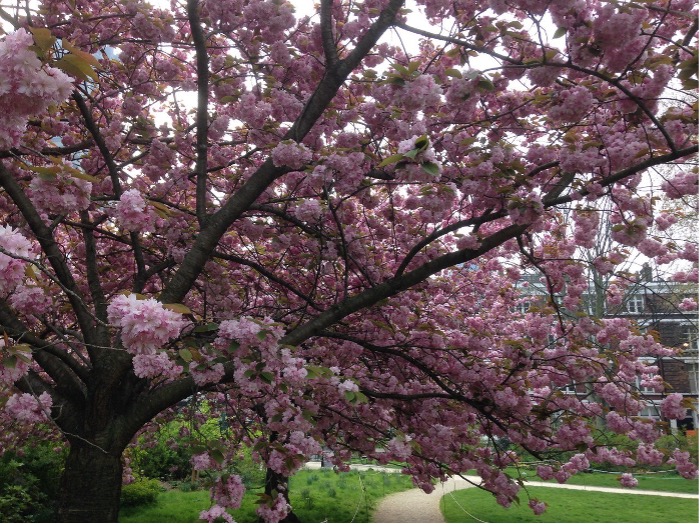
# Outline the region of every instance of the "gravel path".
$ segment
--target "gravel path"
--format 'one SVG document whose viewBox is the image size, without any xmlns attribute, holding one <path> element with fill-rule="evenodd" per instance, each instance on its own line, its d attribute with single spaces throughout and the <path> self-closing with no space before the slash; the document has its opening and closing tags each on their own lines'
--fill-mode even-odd
<svg viewBox="0 0 700 524">
<path fill-rule="evenodd" d="M 414 489 L 389 495 L 379 503 L 371 520 L 376 523 L 402 522 L 409 523 L 441 523 L 445 521 L 439 508 L 440 498 L 451 491 L 473 487 L 461 478 L 454 478 L 445 483 L 437 485 L 433 493 L 427 494 L 419 489 Z"/>
</svg>

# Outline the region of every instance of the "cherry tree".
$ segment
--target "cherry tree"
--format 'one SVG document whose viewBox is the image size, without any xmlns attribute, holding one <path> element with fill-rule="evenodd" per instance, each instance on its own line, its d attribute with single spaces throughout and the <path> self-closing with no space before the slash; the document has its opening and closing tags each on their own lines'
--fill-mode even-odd
<svg viewBox="0 0 700 524">
<path fill-rule="evenodd" d="M 596 461 L 657 465 L 669 459 L 688 478 L 697 473 L 684 452 L 656 449 L 660 428 L 637 416 L 641 405 L 633 379 L 653 371 L 638 357 L 672 354 L 628 321 L 577 314 L 590 263 L 601 273 L 614 272 L 637 247 L 660 263 L 697 259 L 696 243 L 648 242 L 649 229 L 670 219 L 640 185 L 643 174 L 658 165 L 679 164 L 658 190 L 680 204 L 698 188 L 691 163 L 697 151 L 695 89 L 697 14 L 693 0 L 604 1 L 600 0 L 321 0 L 313 16 L 296 16 L 293 4 L 283 0 L 175 0 L 159 7 L 137 0 L 43 0 L 0 7 L 4 34 L 0 43 L 0 395 L 4 450 L 19 446 L 26 432 L 53 428 L 70 447 L 62 481 L 61 520 L 116 521 L 127 446 L 150 421 L 167 415 L 180 400 L 204 397 L 227 418 L 233 436 L 195 454 L 194 468 L 220 471 L 205 519 L 229 518 L 224 509 L 239 505 L 244 487 L 226 468 L 245 444 L 268 470 L 267 498 L 258 510 L 264 520 L 277 521 L 290 512 L 284 480 L 325 445 L 340 469 L 356 451 L 382 462 L 401 461 L 417 485 L 430 492 L 433 480 L 474 469 L 503 506 L 516 500 L 522 484 L 502 471 L 519 457 L 493 444 L 504 437 L 529 454 L 545 459 L 550 451 L 569 452 L 568 459 L 542 463 L 537 475 L 562 481 Z M 517 282 L 523 271 L 539 271 L 551 291 L 565 299 L 520 315 Z M 595 239 L 604 198 L 615 241 L 630 249 L 587 262 L 574 255 Z M 595 419 L 640 443 L 634 452 L 605 445 Z M 565 396 L 559 389 L 572 381 L 588 384 L 592 397 Z M 676 394 L 662 405 L 663 416 L 676 419 L 686 409 Z M 679 281 L 696 282 L 697 266 L 674 275 Z M 531 498 L 532 511 L 542 512 L 546 503 Z"/>
</svg>

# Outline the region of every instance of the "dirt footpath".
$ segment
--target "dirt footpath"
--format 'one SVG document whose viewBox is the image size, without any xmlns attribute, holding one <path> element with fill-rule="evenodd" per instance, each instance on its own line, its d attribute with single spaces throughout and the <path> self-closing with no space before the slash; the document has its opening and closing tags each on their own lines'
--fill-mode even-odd
<svg viewBox="0 0 700 524">
<path fill-rule="evenodd" d="M 438 484 L 432 494 L 427 494 L 419 489 L 414 489 L 389 495 L 379 503 L 373 515 L 372 522 L 381 523 L 399 522 L 404 523 L 441 523 L 445 521 L 439 508 L 440 498 L 451 491 L 468 488 L 472 485 L 460 478 L 454 478 L 443 484 Z"/>
</svg>

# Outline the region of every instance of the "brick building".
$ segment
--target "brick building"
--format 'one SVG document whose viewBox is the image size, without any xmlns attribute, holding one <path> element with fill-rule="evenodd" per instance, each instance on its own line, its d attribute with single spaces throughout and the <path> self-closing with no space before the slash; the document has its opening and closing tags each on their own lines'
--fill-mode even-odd
<svg viewBox="0 0 700 524">
<path fill-rule="evenodd" d="M 674 356 L 656 359 L 656 364 L 659 368 L 659 373 L 667 384 L 666 390 L 661 394 L 642 390 L 646 395 L 649 405 L 644 415 L 659 418 L 659 413 L 655 406 L 669 393 L 680 393 L 692 400 L 695 410 L 689 410 L 686 419 L 677 421 L 670 421 L 671 427 L 698 430 L 698 310 L 684 311 L 679 308 L 679 304 L 686 298 L 691 298 L 697 302 L 698 288 L 696 284 L 680 283 L 643 279 L 628 288 L 623 302 L 620 306 L 608 309 L 605 315 L 613 317 L 625 316 L 633 319 L 642 330 L 657 332 L 659 341 L 665 346 L 678 349 L 679 353 Z"/>
<path fill-rule="evenodd" d="M 680 350 L 675 356 L 661 358 L 649 357 L 659 368 L 659 373 L 667 384 L 663 394 L 642 387 L 647 406 L 639 415 L 661 420 L 658 406 L 665 396 L 671 393 L 680 393 L 691 400 L 695 408 L 689 409 L 685 419 L 668 421 L 672 429 L 698 430 L 698 307 L 691 311 L 684 311 L 679 306 L 684 299 L 691 298 L 697 303 L 698 293 L 698 284 L 679 283 L 652 279 L 650 269 L 646 265 L 635 283 L 627 286 L 623 300 L 619 305 L 613 306 L 605 300 L 607 286 L 592 285 L 585 301 L 590 314 L 609 318 L 620 317 L 631 318 L 643 332 L 654 332 L 662 345 Z M 519 308 L 523 313 L 534 303 L 548 298 L 539 275 L 525 275 L 519 286 L 523 299 Z M 576 387 L 569 387 L 566 392 L 577 394 Z"/>
</svg>

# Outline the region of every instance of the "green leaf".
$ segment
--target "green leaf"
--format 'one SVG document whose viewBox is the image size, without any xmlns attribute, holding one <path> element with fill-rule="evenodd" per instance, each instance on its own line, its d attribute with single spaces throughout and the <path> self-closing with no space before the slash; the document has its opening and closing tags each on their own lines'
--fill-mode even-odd
<svg viewBox="0 0 700 524">
<path fill-rule="evenodd" d="M 567 28 L 565 27 L 559 27 L 555 32 L 553 36 L 553 39 L 561 38 L 567 34 Z"/>
<path fill-rule="evenodd" d="M 95 56 L 87 52 L 81 50 L 76 47 L 68 41 L 64 39 L 61 43 L 62 47 L 80 60 L 88 65 L 100 69 L 100 63 Z"/>
<path fill-rule="evenodd" d="M 403 155 L 406 158 L 415 159 L 416 155 L 417 156 L 420 151 L 419 149 L 414 149 L 409 151 Z"/>
<path fill-rule="evenodd" d="M 2 363 L 5 368 L 11 369 L 15 369 L 17 362 L 17 356 L 15 355 L 10 355 L 8 356 L 2 360 Z"/>
<path fill-rule="evenodd" d="M 164 308 L 177 313 L 184 314 L 192 314 L 192 310 L 183 304 L 175 303 L 170 303 L 168 304 L 163 304 Z"/>
<path fill-rule="evenodd" d="M 690 78 L 692 79 L 688 79 L 682 80 L 682 81 L 681 85 L 683 89 L 689 91 L 693 91 L 697 89 L 700 85 L 700 84 L 697 79 L 694 79 Z"/>
<path fill-rule="evenodd" d="M 461 72 L 457 69 L 453 68 L 450 68 L 445 70 L 445 75 L 449 77 L 458 78 L 462 78 L 463 76 Z"/>
<path fill-rule="evenodd" d="M 62 169 L 58 166 L 27 166 L 27 169 L 37 174 L 40 179 L 47 181 L 55 180 Z"/>
<path fill-rule="evenodd" d="M 356 400 L 355 398 L 356 403 L 367 403 L 369 400 L 367 396 L 363 393 L 359 391 L 355 393 Z"/>
<path fill-rule="evenodd" d="M 214 449 L 210 450 L 209 455 L 217 464 L 221 464 L 223 463 L 225 458 L 224 455 L 220 449 Z"/>
<path fill-rule="evenodd" d="M 377 167 L 379 168 L 398 162 L 404 158 L 404 154 L 395 154 L 388 157 L 381 162 Z"/>
<path fill-rule="evenodd" d="M 54 44 L 56 42 L 56 38 L 53 36 L 48 28 L 30 27 L 29 30 L 32 33 L 34 41 L 36 45 L 42 52 L 42 54 L 46 53 Z"/>
<path fill-rule="evenodd" d="M 489 79 L 481 77 L 477 82 L 477 87 L 485 91 L 493 91 L 495 90 L 495 86 Z"/>
<path fill-rule="evenodd" d="M 95 80 L 93 81 L 98 81 L 98 74 L 92 69 L 88 63 L 76 55 L 70 54 L 63 57 L 55 63 L 55 66 L 68 74 L 84 81 Z"/>
<path fill-rule="evenodd" d="M 266 371 L 262 371 L 259 376 L 262 380 L 267 383 L 270 384 L 272 383 L 274 378 L 274 374 L 272 372 Z"/>
<path fill-rule="evenodd" d="M 94 183 L 98 183 L 100 181 L 98 178 L 88 174 L 76 168 L 66 164 L 62 164 L 63 169 L 67 172 L 74 178 L 76 178 Z"/>
<path fill-rule="evenodd" d="M 424 151 L 429 145 L 429 140 L 427 136 L 423 135 L 421 136 L 415 140 L 414 144 L 419 151 Z"/>
<path fill-rule="evenodd" d="M 333 372 L 329 368 L 321 366 L 312 365 L 308 365 L 304 367 L 307 370 L 309 378 L 315 378 L 322 377 L 327 378 L 332 376 Z"/>
<path fill-rule="evenodd" d="M 190 350 L 186 348 L 183 348 L 178 351 L 179 356 L 186 362 L 191 362 L 192 360 L 192 354 Z"/>
<path fill-rule="evenodd" d="M 202 325 L 200 325 L 194 328 L 193 332 L 198 333 L 203 333 L 210 332 L 218 330 L 219 326 L 219 324 L 212 322 Z"/>
<path fill-rule="evenodd" d="M 391 67 L 400 73 L 404 75 L 408 75 L 409 74 L 409 70 L 404 66 L 398 63 L 394 63 Z"/>
<path fill-rule="evenodd" d="M 425 162 L 421 164 L 421 168 L 427 173 L 433 176 L 438 177 L 440 174 L 440 169 L 438 164 L 431 162 Z"/>
</svg>

